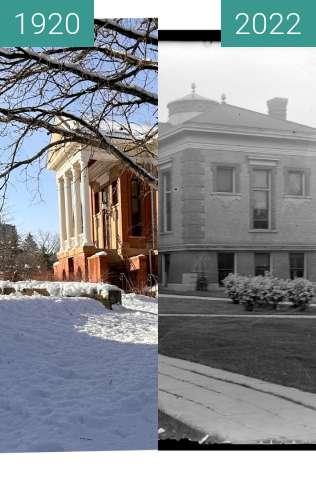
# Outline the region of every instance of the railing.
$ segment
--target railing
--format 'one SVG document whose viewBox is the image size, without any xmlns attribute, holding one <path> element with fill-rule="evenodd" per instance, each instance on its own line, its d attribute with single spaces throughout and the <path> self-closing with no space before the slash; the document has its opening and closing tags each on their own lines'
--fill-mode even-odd
<svg viewBox="0 0 316 480">
<path fill-rule="evenodd" d="M 126 273 L 120 273 L 120 280 L 122 285 L 122 289 L 125 291 L 130 291 L 128 292 L 136 293 L 137 291 L 133 284 L 127 277 L 125 274 Z"/>
</svg>

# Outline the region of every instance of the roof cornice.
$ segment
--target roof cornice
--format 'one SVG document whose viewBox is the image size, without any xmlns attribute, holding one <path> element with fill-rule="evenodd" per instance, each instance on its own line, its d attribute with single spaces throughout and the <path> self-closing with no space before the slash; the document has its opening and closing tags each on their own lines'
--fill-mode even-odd
<svg viewBox="0 0 316 480">
<path fill-rule="evenodd" d="M 275 130 L 277 129 L 270 130 L 257 128 L 241 127 L 233 127 L 218 125 L 207 126 L 205 125 L 202 126 L 191 123 L 187 123 L 184 125 L 182 124 L 167 131 L 166 130 L 159 135 L 159 142 L 166 140 L 174 136 L 177 136 L 186 133 L 199 133 L 229 135 L 245 136 L 277 139 L 286 140 L 298 140 L 306 142 L 316 143 L 316 128 L 314 134 L 304 134 L 291 131 Z"/>
</svg>

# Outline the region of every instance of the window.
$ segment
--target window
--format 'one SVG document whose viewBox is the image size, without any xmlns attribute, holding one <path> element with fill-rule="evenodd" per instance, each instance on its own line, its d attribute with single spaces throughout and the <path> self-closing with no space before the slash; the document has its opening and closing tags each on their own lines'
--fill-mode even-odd
<svg viewBox="0 0 316 480">
<path fill-rule="evenodd" d="M 94 195 L 94 204 L 95 214 L 98 214 L 100 211 L 100 203 L 99 192 L 95 192 Z"/>
<path fill-rule="evenodd" d="M 294 252 L 289 254 L 290 272 L 290 278 L 292 279 L 300 277 L 304 277 L 304 253 L 303 253 Z"/>
<path fill-rule="evenodd" d="M 266 169 L 253 169 L 252 182 L 252 227 L 255 229 L 271 229 L 271 171 Z"/>
<path fill-rule="evenodd" d="M 171 194 L 171 171 L 167 171 L 162 173 L 161 179 L 162 179 L 162 206 L 161 229 L 162 232 L 170 232 L 172 228 L 172 217 Z"/>
<path fill-rule="evenodd" d="M 140 181 L 136 178 L 131 180 L 131 197 L 132 229 L 132 236 L 141 236 L 142 231 L 141 224 L 141 188 Z"/>
<path fill-rule="evenodd" d="M 234 253 L 218 253 L 218 281 L 220 285 L 223 285 L 223 281 L 230 273 L 234 273 L 235 255 Z"/>
<path fill-rule="evenodd" d="M 104 186 L 106 187 L 103 187 L 102 192 L 101 190 L 102 203 L 105 209 L 107 209 L 109 206 L 109 193 L 108 186 Z"/>
<path fill-rule="evenodd" d="M 264 276 L 266 272 L 270 272 L 270 254 L 268 253 L 255 253 L 255 276 L 259 276 L 260 275 Z"/>
<path fill-rule="evenodd" d="M 112 205 L 116 205 L 118 202 L 118 183 L 116 179 L 111 185 L 112 195 Z"/>
<path fill-rule="evenodd" d="M 287 183 L 287 193 L 288 195 L 299 196 L 303 196 L 306 194 L 305 189 L 306 191 L 305 184 L 305 176 L 303 171 L 288 170 Z"/>
<path fill-rule="evenodd" d="M 234 193 L 236 190 L 236 178 L 235 168 L 233 167 L 226 167 L 218 166 L 216 169 L 216 189 L 215 187 L 216 192 L 230 193 Z"/>
<path fill-rule="evenodd" d="M 104 248 L 110 248 L 110 221 L 109 217 L 110 213 L 109 194 L 109 188 L 107 184 L 106 186 L 104 186 L 101 192 L 102 203 L 103 213 L 102 220 L 103 224 L 104 240 Z"/>
</svg>

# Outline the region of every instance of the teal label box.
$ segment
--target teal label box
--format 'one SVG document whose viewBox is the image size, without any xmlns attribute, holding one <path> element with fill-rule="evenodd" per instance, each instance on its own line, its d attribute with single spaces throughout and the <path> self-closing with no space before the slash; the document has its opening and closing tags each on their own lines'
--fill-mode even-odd
<svg viewBox="0 0 316 480">
<path fill-rule="evenodd" d="M 0 47 L 86 47 L 93 46 L 94 40 L 94 0 L 10 0 L 7 2 L 3 2 L 1 10 L 0 21 Z"/>
<path fill-rule="evenodd" d="M 313 0 L 221 0 L 221 47 L 311 47 L 316 46 L 316 2 Z"/>
</svg>

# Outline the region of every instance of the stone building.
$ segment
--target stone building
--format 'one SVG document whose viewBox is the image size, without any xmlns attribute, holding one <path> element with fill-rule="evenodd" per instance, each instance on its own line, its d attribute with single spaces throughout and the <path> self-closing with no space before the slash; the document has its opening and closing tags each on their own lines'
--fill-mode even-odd
<svg viewBox="0 0 316 480">
<path fill-rule="evenodd" d="M 55 171 L 58 191 L 59 209 L 60 251 L 54 269 L 54 279 L 59 280 L 70 280 L 113 283 L 127 290 L 143 291 L 146 287 L 153 284 L 157 271 L 156 220 L 156 193 L 142 181 L 121 165 L 119 161 L 112 154 L 93 148 L 80 148 L 74 144 L 67 144 L 64 148 L 51 152 L 48 164 L 48 169 Z M 111 139 L 123 149 L 127 139 L 119 137 Z M 146 164 L 147 160 L 138 158 L 139 163 Z M 147 163 L 152 165 L 152 160 Z"/>
<path fill-rule="evenodd" d="M 160 269 L 161 283 L 175 289 L 193 288 L 199 275 L 206 275 L 210 285 L 220 285 L 224 277 L 231 272 L 249 275 L 258 275 L 270 270 L 273 275 L 284 278 L 305 277 L 316 283 L 316 129 L 287 120 L 287 98 L 273 98 L 267 102 L 267 115 L 226 103 L 224 94 L 220 102 L 201 97 L 196 93 L 194 84 L 191 94 L 169 103 L 169 120 L 160 125 L 159 136 L 160 204 Z"/>
</svg>

